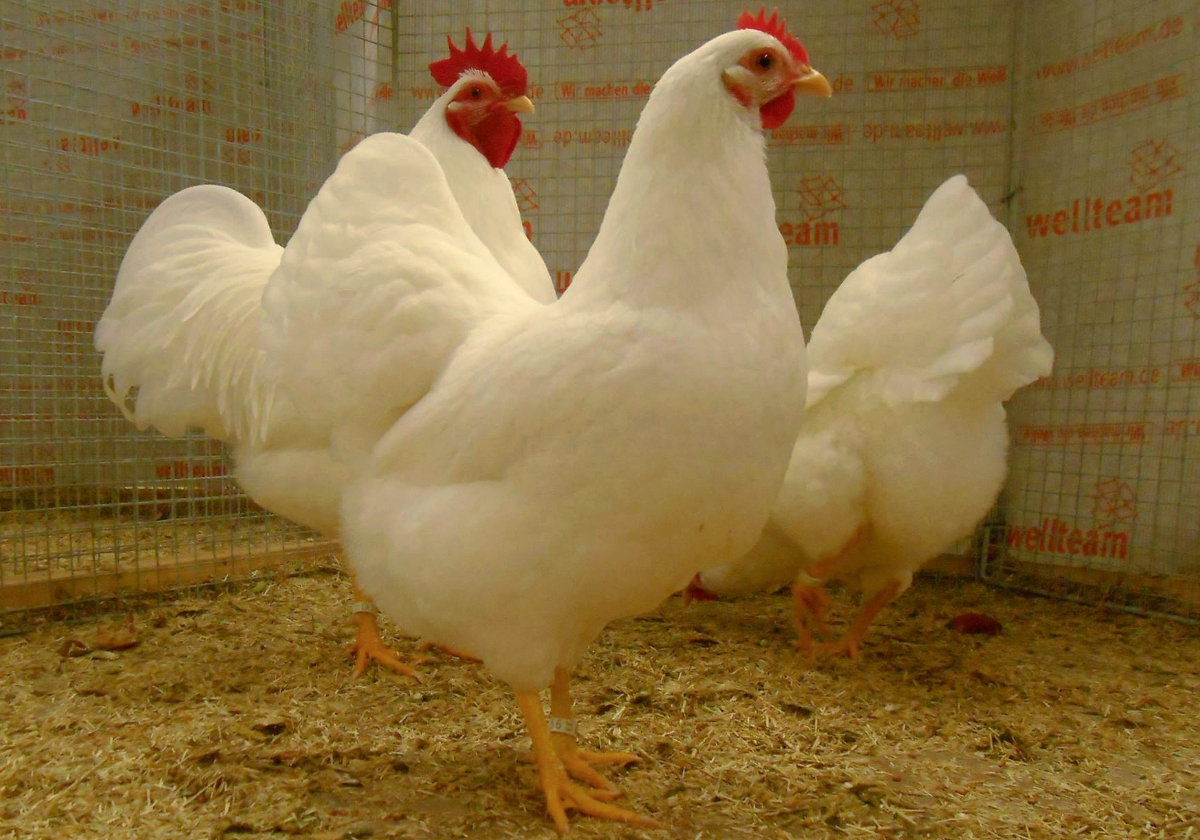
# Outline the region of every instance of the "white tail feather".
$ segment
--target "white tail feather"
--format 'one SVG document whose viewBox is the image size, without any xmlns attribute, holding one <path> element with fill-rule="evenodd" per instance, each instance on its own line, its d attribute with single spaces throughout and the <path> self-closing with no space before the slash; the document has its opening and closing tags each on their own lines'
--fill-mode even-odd
<svg viewBox="0 0 1200 840">
<path fill-rule="evenodd" d="M 809 406 L 857 374 L 873 376 L 880 396 L 888 403 L 935 401 L 967 382 L 999 400 L 1007 399 L 1015 389 L 1048 372 L 1053 353 L 1041 334 L 1037 310 L 1020 261 L 1006 229 L 993 217 L 962 175 L 951 177 L 931 195 L 913 225 L 892 251 L 870 258 L 849 275 L 830 300 L 814 328 L 809 347 Z"/>
<path fill-rule="evenodd" d="M 126 416 L 140 428 L 152 426 L 173 437 L 197 427 L 214 438 L 237 442 L 259 433 L 269 407 L 269 392 L 260 375 L 258 334 L 262 292 L 283 251 L 275 243 L 264 215 L 252 201 L 228 188 L 206 185 L 186 189 L 165 200 L 151 215 L 132 242 L 120 268 L 112 299 L 96 327 L 96 346 L 103 354 L 102 373 L 107 394 Z"/>
</svg>

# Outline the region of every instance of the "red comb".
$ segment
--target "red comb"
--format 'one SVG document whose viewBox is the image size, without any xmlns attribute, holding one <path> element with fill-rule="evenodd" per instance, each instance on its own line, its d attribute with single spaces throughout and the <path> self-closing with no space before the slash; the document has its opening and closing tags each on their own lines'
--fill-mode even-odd
<svg viewBox="0 0 1200 840">
<path fill-rule="evenodd" d="M 764 6 L 756 17 L 749 12 L 743 12 L 737 21 L 737 29 L 753 29 L 762 31 L 773 36 L 783 44 L 794 59 L 803 64 L 809 64 L 808 53 L 798 39 L 787 31 L 786 22 L 780 18 L 777 10 L 773 12 L 770 18 L 766 18 L 766 10 Z"/>
<path fill-rule="evenodd" d="M 476 45 L 468 28 L 466 32 L 466 40 L 464 49 L 456 48 L 450 36 L 446 36 L 451 56 L 432 63 L 428 67 L 436 82 L 444 87 L 452 86 L 464 72 L 470 70 L 478 70 L 488 73 L 506 95 L 514 97 L 524 95 L 527 87 L 527 71 L 514 54 L 508 54 L 506 41 L 497 51 L 492 44 L 492 33 L 488 33 L 481 47 Z"/>
</svg>

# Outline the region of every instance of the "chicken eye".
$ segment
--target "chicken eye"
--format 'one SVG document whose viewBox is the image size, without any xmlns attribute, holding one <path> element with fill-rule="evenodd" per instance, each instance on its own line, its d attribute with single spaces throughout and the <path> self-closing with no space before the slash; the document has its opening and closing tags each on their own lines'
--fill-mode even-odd
<svg viewBox="0 0 1200 840">
<path fill-rule="evenodd" d="M 471 96 L 475 99 L 479 99 L 482 95 L 482 91 L 480 87 L 473 87 L 470 92 Z"/>
<path fill-rule="evenodd" d="M 758 57 L 757 62 L 760 68 L 764 70 L 767 70 L 771 68 L 773 63 L 773 56 L 769 53 L 763 53 Z"/>
</svg>

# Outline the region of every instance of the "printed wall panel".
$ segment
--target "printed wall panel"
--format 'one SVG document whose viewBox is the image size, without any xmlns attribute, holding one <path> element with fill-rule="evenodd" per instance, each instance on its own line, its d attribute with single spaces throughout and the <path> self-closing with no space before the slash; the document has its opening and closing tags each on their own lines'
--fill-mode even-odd
<svg viewBox="0 0 1200 840">
<path fill-rule="evenodd" d="M 1075 2 L 1027 5 L 1021 18 L 1016 70 L 1017 131 L 1014 146 L 1014 200 L 1010 226 L 1041 306 L 1044 332 L 1057 350 L 1054 374 L 1018 395 L 1011 408 L 1014 451 L 1005 505 L 1005 544 L 1016 557 L 1042 563 L 1158 575 L 1200 576 L 1200 220 L 1194 211 L 1200 195 L 1196 137 L 1200 113 L 1196 4 L 1178 0 L 1134 4 Z"/>
<path fill-rule="evenodd" d="M 1014 235 L 1057 356 L 1054 373 L 1011 402 L 1012 475 L 1001 505 L 1006 547 L 1020 558 L 1047 564 L 1187 576 L 1200 569 L 1200 225 L 1197 219 L 1197 18 L 1191 1 L 1012 3 L 1006 0 L 815 0 L 782 4 L 784 14 L 836 91 L 831 100 L 801 99 L 790 121 L 768 135 L 769 161 L 797 305 L 809 329 L 840 280 L 861 261 L 893 245 L 940 182 L 962 171 Z M 655 80 L 673 60 L 731 26 L 745 5 L 721 0 L 462 0 L 321 0 L 108 3 L 82 0 L 39 6 L 0 0 L 0 419 L 0 499 L 12 506 L 32 493 L 47 502 L 165 481 L 181 493 L 218 498 L 234 492 L 222 448 L 197 436 L 175 441 L 134 430 L 104 397 L 91 336 L 125 249 L 147 214 L 167 195 L 193 183 L 216 182 L 235 187 L 262 205 L 281 243 L 339 156 L 372 131 L 409 129 L 440 92 L 426 70 L 466 28 L 507 41 L 529 69 L 534 112 L 508 169 L 528 231 L 565 289 L 595 234 L 642 106 Z M 680 206 L 684 218 L 706 208 Z"/>
<path fill-rule="evenodd" d="M 195 183 L 218 182 L 240 190 L 264 208 L 277 234 L 285 239 L 335 160 L 333 110 L 348 105 L 333 71 L 337 15 L 317 4 L 224 0 L 218 3 L 163 2 L 109 3 L 77 1 L 55 5 L 0 3 L 0 153 L 4 162 L 0 199 L 0 350 L 0 493 L 13 505 L 33 492 L 59 499 L 102 496 L 115 489 L 158 481 L 187 481 L 191 493 L 218 495 L 234 492 L 220 446 L 199 438 L 167 442 L 154 432 L 140 434 L 110 405 L 103 392 L 91 332 L 110 295 L 123 252 L 149 212 L 171 193 Z"/>
</svg>

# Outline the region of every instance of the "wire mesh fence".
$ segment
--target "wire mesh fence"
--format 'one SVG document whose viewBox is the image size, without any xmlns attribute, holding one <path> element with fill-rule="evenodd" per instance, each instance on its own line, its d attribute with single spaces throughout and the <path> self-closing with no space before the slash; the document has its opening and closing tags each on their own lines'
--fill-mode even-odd
<svg viewBox="0 0 1200 840">
<path fill-rule="evenodd" d="M 223 448 L 196 435 L 175 441 L 134 430 L 103 393 L 91 332 L 109 297 L 123 252 L 150 210 L 169 194 L 190 184 L 211 181 L 234 186 L 263 206 L 276 231 L 285 236 L 336 159 L 331 108 L 339 91 L 324 7 L 313 3 L 115 4 L 70 3 L 47 6 L 0 3 L 3 182 L 0 203 L 0 418 L 0 620 L 11 629 L 33 618 L 32 607 L 73 607 L 97 599 L 244 576 L 273 563 L 323 550 L 312 535 L 266 514 L 237 493 Z"/>
<path fill-rule="evenodd" d="M 371 131 L 409 129 L 439 93 L 426 67 L 469 27 L 507 40 L 528 68 L 535 104 L 508 170 L 529 232 L 562 290 L 597 229 L 637 117 L 654 81 L 674 58 L 730 26 L 744 5 L 716 0 L 592 2 L 262 2 L 94 4 L 79 2 L 40 8 L 0 0 L 0 149 L 4 170 L 0 214 L 0 617 L 12 628 L 29 619 L 28 608 L 245 574 L 267 562 L 329 550 L 311 534 L 256 509 L 237 492 L 223 448 L 196 435 L 174 441 L 134 430 L 104 396 L 91 335 L 131 236 L 161 199 L 192 183 L 234 186 L 262 206 L 282 243 L 339 155 Z M 785 11 L 837 93 L 829 102 L 802 102 L 789 122 L 767 138 L 780 230 L 789 247 L 793 288 L 805 327 L 812 328 L 827 298 L 854 265 L 894 244 L 937 184 L 962 171 L 998 217 L 1008 222 L 1042 308 L 1044 330 L 1059 353 L 1054 375 L 1012 402 L 1012 478 L 992 527 L 986 576 L 1090 593 L 1089 573 L 1117 574 L 1142 593 L 1167 589 L 1172 613 L 1188 614 L 1200 561 L 1198 278 L 1197 221 L 1188 208 L 1198 184 L 1186 156 L 1197 135 L 1195 25 L 1186 2 L 1159 0 L 1126 8 L 978 0 L 823 0 Z"/>
<path fill-rule="evenodd" d="M 1018 395 L 1013 404 L 1013 456 L 1002 525 L 992 531 L 992 550 L 1003 555 L 986 565 L 985 578 L 1088 600 L 1102 600 L 1135 609 L 1200 618 L 1200 308 L 1196 292 L 1200 226 L 1193 209 L 1200 194 L 1200 182 L 1187 151 L 1195 148 L 1200 111 L 1190 82 L 1199 67 L 1193 5 L 1184 1 L 1098 7 L 1086 3 L 1029 4 L 1021 15 L 1016 77 L 1019 129 L 1014 147 L 1014 200 L 1010 226 L 1041 304 L 1043 329 L 1057 351 L 1054 374 Z"/>
</svg>

